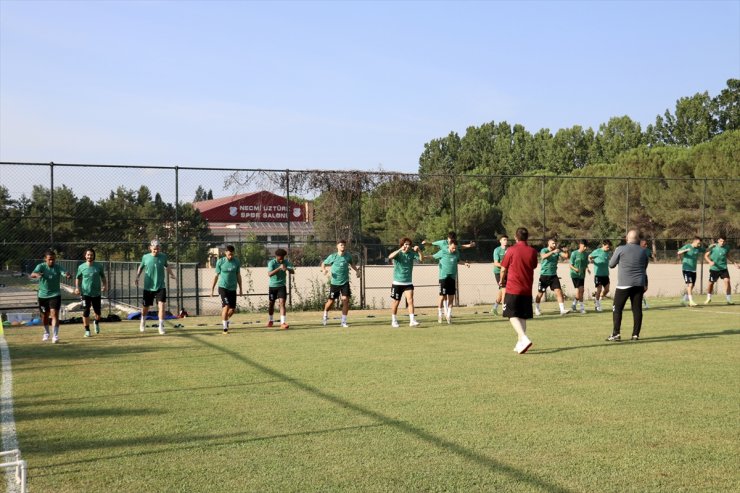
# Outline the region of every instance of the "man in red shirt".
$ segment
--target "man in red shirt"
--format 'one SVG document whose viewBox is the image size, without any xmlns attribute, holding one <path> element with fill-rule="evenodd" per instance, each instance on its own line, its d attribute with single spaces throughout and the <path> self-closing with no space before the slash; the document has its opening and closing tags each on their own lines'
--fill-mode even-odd
<svg viewBox="0 0 740 493">
<path fill-rule="evenodd" d="M 524 354 L 531 347 L 532 343 L 526 334 L 526 320 L 533 318 L 532 299 L 532 289 L 534 277 L 534 271 L 538 264 L 537 254 L 536 250 L 528 245 L 528 230 L 522 227 L 516 230 L 516 244 L 508 249 L 501 264 L 501 286 L 506 288 L 503 307 L 503 316 L 508 318 L 518 336 L 518 340 L 514 350 L 519 354 Z"/>
</svg>

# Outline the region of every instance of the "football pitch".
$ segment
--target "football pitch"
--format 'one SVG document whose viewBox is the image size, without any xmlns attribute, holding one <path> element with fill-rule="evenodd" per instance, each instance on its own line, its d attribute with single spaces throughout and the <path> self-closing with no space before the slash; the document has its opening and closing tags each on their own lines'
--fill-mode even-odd
<svg viewBox="0 0 740 493">
<path fill-rule="evenodd" d="M 142 336 L 136 322 L 102 324 L 102 333 L 85 340 L 81 326 L 62 325 L 60 345 L 41 343 L 41 328 L 6 329 L 13 374 L 13 402 L 18 444 L 29 465 L 29 492 L 149 491 L 242 492 L 369 491 L 551 492 L 740 491 L 740 306 L 727 306 L 719 296 L 712 305 L 691 309 L 678 306 L 676 299 L 651 299 L 640 342 L 606 343 L 611 330 L 610 301 L 604 313 L 556 315 L 557 305 L 545 304 L 544 316 L 529 322 L 528 333 L 534 344 L 525 356 L 511 351 L 517 339 L 507 320 L 490 314 L 486 306 L 456 308 L 452 325 L 436 323 L 436 309 L 416 309 L 421 326 L 392 328 L 388 311 L 350 311 L 350 328 L 340 328 L 337 318 L 322 326 L 320 313 L 289 313 L 290 330 L 264 328 L 265 314 L 236 314 L 230 336 L 220 335 L 219 317 L 190 318 L 168 322 L 168 334 L 160 337 L 151 326 Z M 623 337 L 631 334 L 631 314 L 627 309 L 623 321 Z"/>
</svg>

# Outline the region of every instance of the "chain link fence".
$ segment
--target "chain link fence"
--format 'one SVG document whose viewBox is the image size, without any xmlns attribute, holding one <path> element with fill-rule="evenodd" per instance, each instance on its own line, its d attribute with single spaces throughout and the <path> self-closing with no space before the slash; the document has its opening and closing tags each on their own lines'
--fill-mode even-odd
<svg viewBox="0 0 740 493">
<path fill-rule="evenodd" d="M 740 235 L 740 180 L 606 176 L 548 176 L 427 175 L 382 172 L 278 170 L 61 164 L 47 163 L 0 163 L 0 285 L 24 290 L 25 277 L 50 247 L 73 273 L 88 247 L 94 247 L 109 273 L 109 300 L 114 304 L 139 306 L 141 294 L 133 283 L 138 265 L 152 238 L 159 238 L 178 277 L 168 285 L 169 309 L 174 313 L 183 309 L 192 314 L 215 314 L 221 308 L 217 297 L 210 297 L 215 261 L 227 243 L 234 245 L 243 265 L 245 299 L 239 300 L 241 310 L 261 309 L 266 305 L 267 281 L 265 266 L 277 248 L 284 248 L 298 269 L 289 286 L 289 301 L 295 309 L 320 309 L 328 289 L 318 267 L 340 238 L 346 239 L 353 257 L 365 275 L 351 280 L 354 307 L 387 308 L 392 272 L 388 257 L 403 236 L 417 243 L 442 239 L 452 229 L 463 244 L 475 241 L 476 247 L 462 250 L 462 259 L 473 265 L 460 268 L 458 301 L 465 304 L 491 302 L 495 291 L 491 268 L 492 254 L 501 235 L 526 225 L 533 246 L 543 245 L 550 236 L 569 246 L 584 238 L 595 249 L 604 238 L 618 243 L 628 229 L 637 228 L 644 233 L 658 263 L 676 264 L 676 280 L 681 268 L 675 251 L 695 236 L 710 240 L 722 234 L 734 248 Z M 415 270 L 416 302 L 421 307 L 437 303 L 436 265 L 431 258 L 434 248 L 427 244 L 423 249 L 427 260 Z M 221 206 L 228 216 L 208 219 Z"/>
</svg>

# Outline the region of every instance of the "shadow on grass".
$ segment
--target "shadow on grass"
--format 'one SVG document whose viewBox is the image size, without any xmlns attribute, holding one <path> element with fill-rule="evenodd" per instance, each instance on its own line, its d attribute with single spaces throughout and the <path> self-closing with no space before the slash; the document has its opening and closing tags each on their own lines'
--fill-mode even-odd
<svg viewBox="0 0 740 493">
<path fill-rule="evenodd" d="M 166 414 L 165 411 L 145 409 L 100 408 L 79 407 L 75 408 L 56 409 L 47 411 L 20 410 L 15 412 L 15 421 L 18 422 L 42 419 L 78 419 L 94 417 L 125 417 L 140 416 L 159 415 Z"/>
<path fill-rule="evenodd" d="M 517 481 L 525 482 L 532 487 L 545 491 L 556 493 L 565 493 L 569 490 L 525 471 L 491 458 L 446 439 L 437 436 L 407 422 L 387 416 L 324 391 L 257 362 L 241 354 L 223 347 L 215 345 L 197 336 L 192 337 L 198 341 L 274 378 L 287 382 L 301 390 L 336 405 L 372 419 L 385 426 L 389 426 L 443 450 L 457 455 L 492 471 L 502 473 Z"/>
<path fill-rule="evenodd" d="M 76 403 L 90 401 L 94 401 L 100 399 L 116 398 L 147 395 L 155 395 L 180 392 L 190 392 L 204 390 L 208 391 L 221 389 L 249 387 L 274 383 L 284 383 L 284 380 L 266 380 L 257 382 L 212 386 L 187 387 L 171 389 L 165 389 L 153 391 L 140 391 L 129 393 L 103 394 L 83 396 L 67 399 L 38 400 L 35 395 L 25 399 L 15 400 L 13 404 L 15 409 L 27 407 L 36 407 L 69 403 Z M 43 394 L 42 395 L 47 396 L 50 394 Z"/>
<path fill-rule="evenodd" d="M 740 335 L 740 330 L 736 329 L 727 329 L 722 331 L 690 334 L 658 336 L 652 337 L 649 336 L 642 338 L 638 341 L 632 341 L 627 338 L 620 342 L 611 342 L 605 341 L 595 344 L 557 348 L 543 349 L 533 349 L 527 353 L 531 355 L 546 354 L 574 350 L 598 348 L 609 346 L 615 347 L 624 346 L 633 346 L 656 343 L 675 342 L 713 338 L 724 336 L 729 336 Z"/>
<path fill-rule="evenodd" d="M 127 450 L 123 453 L 107 455 L 99 455 L 86 459 L 51 463 L 47 466 L 34 471 L 34 478 L 59 474 L 52 468 L 88 463 L 96 463 L 101 460 L 111 460 L 161 454 L 165 452 L 179 452 L 190 449 L 200 450 L 206 447 L 217 447 L 279 439 L 336 433 L 382 427 L 382 424 L 369 424 L 281 434 L 255 437 L 252 433 L 244 432 L 221 434 L 210 434 L 185 436 L 181 433 L 168 435 L 161 435 L 113 440 L 93 440 L 64 443 L 64 451 L 73 450 L 91 450 L 111 448 L 123 448 L 140 447 L 146 450 L 134 451 Z"/>
</svg>

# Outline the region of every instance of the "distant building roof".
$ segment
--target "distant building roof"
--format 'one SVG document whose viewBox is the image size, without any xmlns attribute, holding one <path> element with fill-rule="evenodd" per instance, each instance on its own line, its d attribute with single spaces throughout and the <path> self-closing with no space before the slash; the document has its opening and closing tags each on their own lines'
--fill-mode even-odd
<svg viewBox="0 0 740 493">
<path fill-rule="evenodd" d="M 307 208 L 296 202 L 287 200 L 283 197 L 267 191 L 260 191 L 241 194 L 209 200 L 194 202 L 193 206 L 200 212 L 202 216 L 210 222 L 220 222 L 231 223 L 288 222 L 295 223 L 308 221 Z"/>
</svg>

